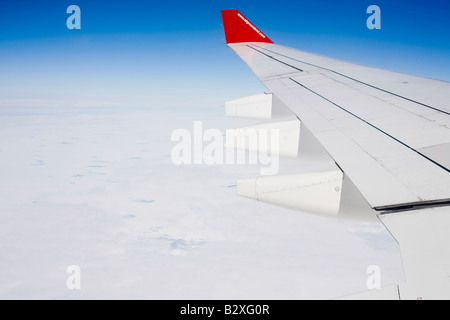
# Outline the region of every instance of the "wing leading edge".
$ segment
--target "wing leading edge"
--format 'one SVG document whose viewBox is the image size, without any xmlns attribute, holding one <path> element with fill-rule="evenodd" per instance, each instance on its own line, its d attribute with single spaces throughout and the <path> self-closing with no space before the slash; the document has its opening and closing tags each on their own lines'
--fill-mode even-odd
<svg viewBox="0 0 450 320">
<path fill-rule="evenodd" d="M 354 194 L 361 198 L 372 215 L 378 216 L 392 233 L 406 243 L 414 236 L 405 232 L 399 234 L 396 218 L 401 211 L 401 220 L 406 226 L 416 223 L 418 212 L 440 212 L 434 219 L 432 213 L 428 215 L 436 226 L 442 218 L 448 223 L 450 218 L 441 212 L 447 211 L 450 204 L 450 91 L 450 83 L 426 78 L 363 66 L 298 50 L 275 44 L 269 38 L 238 11 L 225 9 L 222 13 L 227 43 L 248 65 L 277 101 L 295 114 L 301 124 L 298 159 L 302 159 L 301 145 L 303 136 L 310 136 L 337 166 L 332 169 L 342 171 L 343 177 L 336 190 L 341 188 L 354 189 Z M 243 195 L 252 194 L 251 198 L 292 208 L 293 198 L 310 197 L 312 192 L 309 187 L 296 188 L 295 179 L 301 179 L 301 175 L 292 175 L 292 179 L 264 177 L 245 182 Z M 441 275 L 447 272 L 444 286 L 439 287 L 438 292 L 449 298 L 450 267 L 447 260 L 449 249 L 446 243 L 446 258 L 437 256 L 432 260 L 436 263 L 421 270 L 430 274 L 438 264 Z M 336 205 L 348 209 L 348 191 L 343 190 Z M 399 245 L 406 250 L 407 260 L 417 261 L 421 260 L 408 245 Z M 423 237 L 430 239 L 433 227 L 421 233 Z M 294 207 L 303 212 L 315 207 Z M 343 208 L 334 210 L 332 215 L 336 215 Z M 408 298 L 416 295 L 408 290 Z M 420 291 L 420 286 L 414 286 L 414 290 Z M 321 195 L 314 191 L 319 200 Z M 330 183 L 328 180 L 317 183 Z M 288 185 L 289 193 L 284 192 Z M 277 183 L 271 185 L 271 179 Z"/>
</svg>

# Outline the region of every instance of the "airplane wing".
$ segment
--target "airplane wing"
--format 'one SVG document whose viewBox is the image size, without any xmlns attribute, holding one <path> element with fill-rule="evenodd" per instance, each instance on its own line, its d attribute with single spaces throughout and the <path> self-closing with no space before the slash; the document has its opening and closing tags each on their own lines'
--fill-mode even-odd
<svg viewBox="0 0 450 320">
<path fill-rule="evenodd" d="M 244 60 L 269 91 L 263 94 L 233 101 L 226 105 L 228 115 L 262 119 L 263 109 L 259 107 L 265 98 L 269 106 L 269 128 L 276 128 L 281 134 L 279 149 L 294 158 L 317 159 L 318 166 L 289 175 L 269 175 L 237 181 L 237 194 L 257 200 L 306 212 L 336 217 L 363 219 L 379 218 L 399 243 L 403 259 L 406 283 L 396 286 L 394 297 L 405 299 L 450 299 L 450 187 L 450 83 L 442 81 L 368 67 L 290 48 L 276 44 L 237 10 L 224 10 L 222 15 L 227 45 Z M 276 122 L 274 116 L 280 109 L 289 110 L 293 116 L 299 130 L 292 130 L 292 120 Z M 259 132 L 260 125 L 252 128 L 254 132 Z"/>
</svg>

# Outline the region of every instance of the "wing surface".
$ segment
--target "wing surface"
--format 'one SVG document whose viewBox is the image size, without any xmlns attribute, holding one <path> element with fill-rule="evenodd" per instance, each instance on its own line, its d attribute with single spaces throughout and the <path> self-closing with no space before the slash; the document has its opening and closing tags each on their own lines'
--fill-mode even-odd
<svg viewBox="0 0 450 320">
<path fill-rule="evenodd" d="M 430 203 L 447 203 L 450 198 L 450 83 L 426 78 L 363 66 L 285 47 L 274 43 L 253 25 L 238 11 L 231 10 L 224 13 L 224 24 L 229 46 L 245 61 L 268 90 L 285 104 L 312 133 L 373 208 L 378 210 Z M 241 37 L 233 36 L 239 28 L 229 28 L 229 24 L 238 19 L 242 21 L 240 27 L 246 30 Z M 244 42 L 246 33 L 252 41 Z M 230 20 L 232 16 L 238 16 L 235 20 Z"/>
</svg>

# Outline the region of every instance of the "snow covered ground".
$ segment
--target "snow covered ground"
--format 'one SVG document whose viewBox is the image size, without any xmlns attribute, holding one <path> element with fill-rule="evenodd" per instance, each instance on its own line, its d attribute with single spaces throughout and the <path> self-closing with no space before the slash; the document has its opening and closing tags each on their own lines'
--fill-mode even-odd
<svg viewBox="0 0 450 320">
<path fill-rule="evenodd" d="M 237 126 L 239 122 L 225 118 L 223 110 L 206 113 L 189 110 L 162 110 L 138 108 L 1 108 L 0 113 L 0 299 L 328 299 L 366 290 L 367 268 L 371 265 L 380 266 L 382 286 L 404 281 L 398 246 L 381 224 L 333 220 L 283 209 L 236 196 L 236 179 L 259 175 L 259 167 L 250 165 L 174 165 L 171 160 L 171 150 L 176 143 L 171 141 L 171 133 L 178 128 L 192 129 L 195 120 L 202 120 L 204 127 L 224 129 Z M 65 271 L 71 264 L 81 267 L 80 290 L 69 290 L 65 282 L 70 275 Z"/>
</svg>

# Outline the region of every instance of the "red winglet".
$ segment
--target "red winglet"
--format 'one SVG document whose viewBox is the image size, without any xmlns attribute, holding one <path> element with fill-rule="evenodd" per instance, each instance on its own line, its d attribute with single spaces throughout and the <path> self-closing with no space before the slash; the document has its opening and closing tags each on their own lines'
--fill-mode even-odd
<svg viewBox="0 0 450 320">
<path fill-rule="evenodd" d="M 255 26 L 237 10 L 223 10 L 222 13 L 223 22 L 227 44 L 233 43 L 250 42 L 256 42 L 273 43 L 270 39 Z"/>
</svg>

